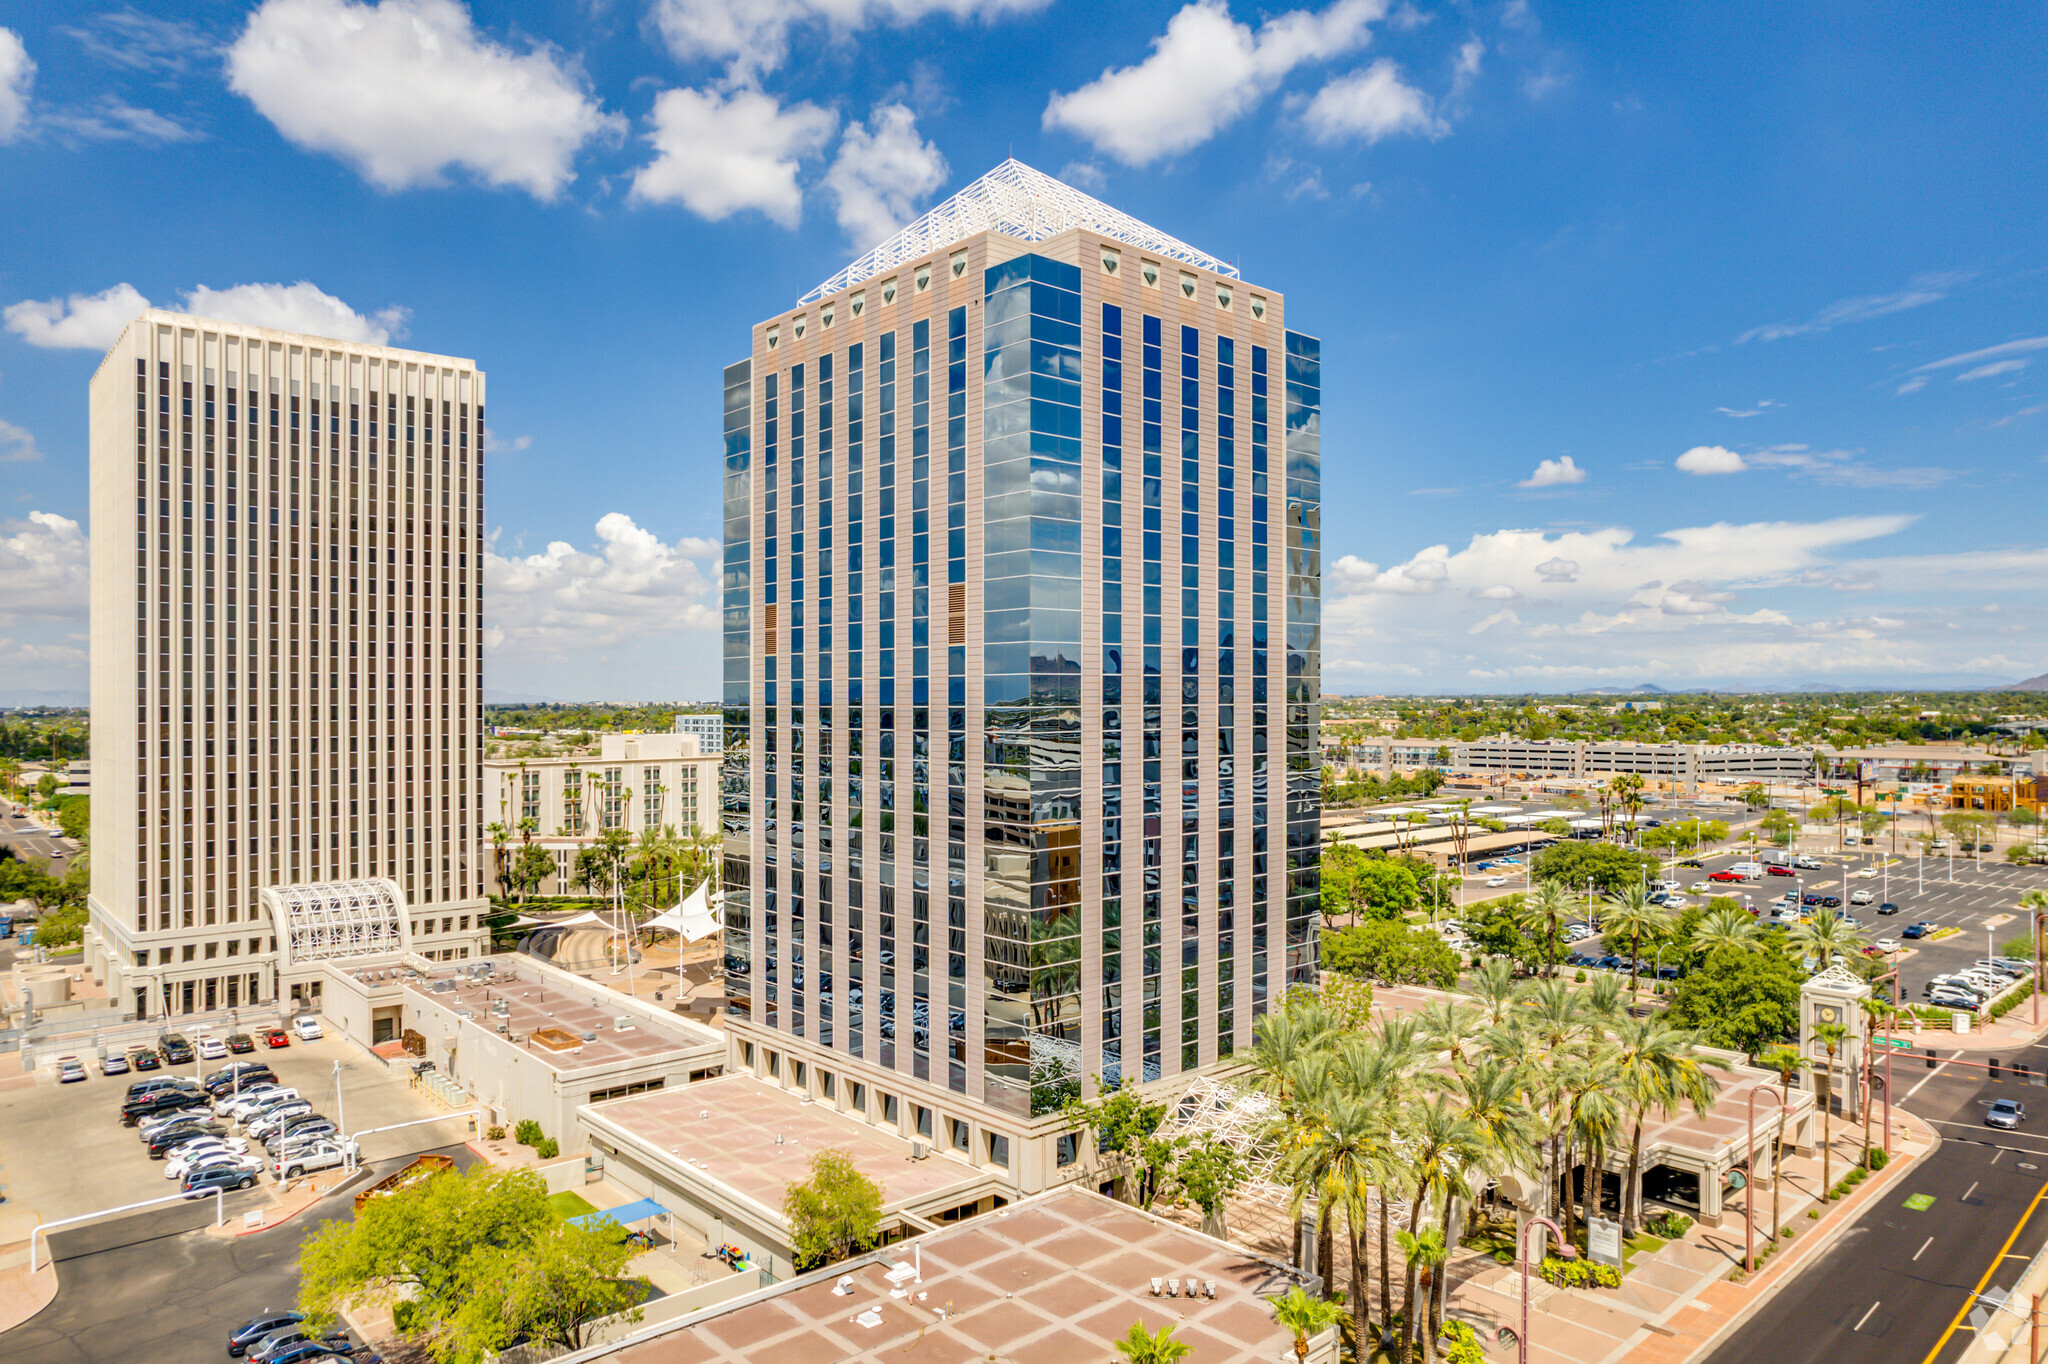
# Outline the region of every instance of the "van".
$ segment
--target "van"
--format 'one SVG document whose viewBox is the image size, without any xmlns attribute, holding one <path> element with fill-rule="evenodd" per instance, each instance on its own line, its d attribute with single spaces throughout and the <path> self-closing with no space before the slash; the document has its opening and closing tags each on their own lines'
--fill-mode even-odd
<svg viewBox="0 0 2048 1364">
<path fill-rule="evenodd" d="M 1754 861 L 1746 861 L 1733 864 L 1730 869 L 1739 875 L 1748 878 L 1761 877 L 1764 873 L 1762 865 Z"/>
</svg>

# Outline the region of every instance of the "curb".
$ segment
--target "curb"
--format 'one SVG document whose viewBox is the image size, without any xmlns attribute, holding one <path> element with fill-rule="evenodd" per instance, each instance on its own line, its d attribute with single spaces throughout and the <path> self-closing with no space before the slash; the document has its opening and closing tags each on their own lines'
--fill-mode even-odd
<svg viewBox="0 0 2048 1364">
<path fill-rule="evenodd" d="M 272 1221 L 267 1221 L 264 1225 L 231 1232 L 229 1240 L 263 1233 L 285 1225 L 300 1215 L 333 1197 L 341 1195 L 369 1173 L 369 1168 L 365 1166 L 330 1189 Z"/>
<path fill-rule="evenodd" d="M 1799 1264 L 1790 1268 L 1762 1290 L 1688 1356 L 1688 1361 L 1708 1357 L 1740 1329 L 1783 1288 L 1798 1278 L 1835 1244 L 1849 1228 L 1855 1225 L 1867 1214 L 1870 1204 L 1852 1215 L 1844 1217 L 1820 1235 L 1818 1248 L 1808 1252 Z M 1928 1126 L 1929 1144 L 1913 1159 L 1888 1165 L 1885 1174 L 1897 1170 L 1890 1182 L 1897 1182 L 1935 1152 L 1942 1143 L 1941 1135 Z M 1917 1115 L 1907 1114 L 1917 1122 Z M 1882 1190 L 1874 1187 L 1873 1194 Z M 1725 1275 L 1719 1281 L 1726 1282 Z"/>
</svg>

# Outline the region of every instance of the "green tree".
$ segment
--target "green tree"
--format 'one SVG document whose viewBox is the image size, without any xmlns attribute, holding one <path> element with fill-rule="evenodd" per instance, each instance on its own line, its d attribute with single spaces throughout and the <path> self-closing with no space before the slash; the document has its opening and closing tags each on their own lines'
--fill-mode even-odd
<svg viewBox="0 0 2048 1364">
<path fill-rule="evenodd" d="M 1416 877 L 1408 867 L 1388 858 L 1375 858 L 1367 861 L 1358 873 L 1357 884 L 1358 901 L 1373 917 L 1381 919 L 1398 918 L 1416 905 L 1420 894 Z"/>
<path fill-rule="evenodd" d="M 1753 952 L 1726 945 L 1714 947 L 1700 964 L 1679 980 L 1671 995 L 1668 1016 L 1673 1023 L 1696 1030 L 1709 1045 L 1741 1050 L 1752 1055 L 1790 1035 L 1797 1027 L 1800 978 L 1792 964 L 1779 954 Z"/>
<path fill-rule="evenodd" d="M 58 822 L 60 831 L 65 837 L 75 841 L 81 841 L 88 837 L 90 828 L 90 804 L 88 796 L 65 797 L 60 803 Z"/>
<path fill-rule="evenodd" d="M 871 1247 L 879 1236 L 883 1198 L 880 1186 L 857 1168 L 848 1154 L 828 1147 L 813 1154 L 809 1178 L 786 1187 L 782 1210 L 790 1229 L 793 1252 L 799 1273 L 834 1263 Z"/>
<path fill-rule="evenodd" d="M 1191 1143 L 1179 1155 L 1174 1168 L 1174 1176 L 1179 1192 L 1204 1213 L 1203 1232 L 1221 1239 L 1228 1239 L 1226 1205 L 1229 1197 L 1249 1176 L 1249 1169 L 1235 1150 L 1217 1137 L 1209 1137 Z"/>
<path fill-rule="evenodd" d="M 1794 1047 L 1780 1045 L 1767 1050 L 1756 1058 L 1758 1066 L 1779 1074 L 1781 1099 L 1789 1097 L 1789 1084 L 1791 1076 L 1809 1068 L 1809 1064 Z M 1784 1131 L 1781 1105 L 1780 1129 L 1772 1149 L 1772 1187 L 1771 1236 L 1774 1244 L 1782 1227 L 1779 1196 L 1782 1184 L 1779 1155 L 1782 1148 Z"/>
<path fill-rule="evenodd" d="M 1085 1134 L 1095 1133 L 1098 1152 L 1109 1159 L 1123 1200 L 1148 1209 L 1167 1185 L 1179 1144 L 1155 1135 L 1168 1112 L 1167 1105 L 1147 1101 L 1128 1079 L 1090 1104 L 1071 1099 L 1065 1107 L 1066 1116 Z M 1305 1021 L 1320 1012 L 1303 1008 L 1300 1015 Z"/>
<path fill-rule="evenodd" d="M 1824 1046 L 1827 1054 L 1828 1064 L 1822 1075 L 1816 1096 L 1823 1118 L 1823 1175 L 1821 1198 L 1825 1200 L 1832 1196 L 1831 1157 L 1831 1124 L 1833 1101 L 1833 1061 L 1841 1044 L 1847 1036 L 1847 1027 L 1839 1023 L 1815 1024 L 1813 1030 L 1814 1038 Z"/>
<path fill-rule="evenodd" d="M 1322 938 L 1322 961 L 1327 970 L 1364 977 L 1384 984 L 1422 984 L 1445 990 L 1456 984 L 1459 967 L 1457 956 L 1437 933 L 1396 921 L 1378 920 L 1353 927 L 1330 930 Z"/>
<path fill-rule="evenodd" d="M 536 893 L 547 877 L 553 874 L 556 866 L 554 855 L 539 845 L 529 843 L 522 848 L 513 862 L 509 879 L 519 894 L 522 906 L 531 894 Z"/>
<path fill-rule="evenodd" d="M 1531 876 L 1539 882 L 1556 882 L 1581 891 L 1590 882 L 1598 891 L 1617 895 L 1626 885 L 1639 883 L 1660 867 L 1655 857 L 1608 843 L 1574 840 L 1551 847 L 1536 855 L 1530 863 Z"/>
<path fill-rule="evenodd" d="M 1752 782 L 1739 790 L 1738 797 L 1746 807 L 1753 809 L 1763 809 L 1769 805 L 1769 797 L 1763 784 Z"/>
<path fill-rule="evenodd" d="M 1161 1327 L 1156 1336 L 1150 1333 L 1141 1321 L 1134 1322 L 1125 1337 L 1115 1342 L 1116 1351 L 1133 1364 L 1173 1364 L 1193 1352 L 1193 1345 L 1172 1339 L 1177 1324 L 1170 1323 Z"/>
<path fill-rule="evenodd" d="M 1290 1333 L 1296 1359 L 1302 1364 L 1306 1362 L 1311 1338 L 1334 1325 L 1341 1318 L 1341 1310 L 1335 1302 L 1309 1295 L 1299 1284 L 1293 1284 L 1285 1295 L 1266 1299 L 1276 1324 Z"/>
<path fill-rule="evenodd" d="M 56 793 L 59 783 L 55 775 L 45 771 L 37 780 L 35 789 L 38 800 L 44 803 L 48 803 Z"/>
<path fill-rule="evenodd" d="M 1657 905 L 1650 904 L 1643 886 L 1637 884 L 1624 887 L 1617 901 L 1606 909 L 1602 921 L 1603 936 L 1610 940 L 1618 936 L 1627 938 L 1631 944 L 1631 965 L 1630 988 L 1632 996 L 1639 988 L 1640 956 L 1645 935 L 1656 937 L 1669 925 L 1669 912 Z"/>
<path fill-rule="evenodd" d="M 1785 947 L 1787 953 L 1796 958 L 1812 957 L 1817 960 L 1817 970 L 1825 970 L 1837 956 L 1848 957 L 1855 953 L 1868 938 L 1862 930 L 1847 925 L 1840 914 L 1823 910 L 1809 921 L 1798 924 L 1788 935 Z"/>
<path fill-rule="evenodd" d="M 299 1249 L 300 1309 L 318 1326 L 326 1326 L 351 1302 L 388 1303 L 405 1298 L 407 1334 L 441 1364 L 472 1364 L 520 1339 L 581 1339 L 587 1324 L 639 1300 L 645 1281 L 620 1281 L 634 1250 L 615 1236 L 559 1226 L 546 1202 L 546 1184 L 533 1170 L 501 1171 L 481 1164 L 468 1171 L 436 1174 L 396 1194 L 367 1202 L 351 1221 L 330 1221 Z"/>
</svg>

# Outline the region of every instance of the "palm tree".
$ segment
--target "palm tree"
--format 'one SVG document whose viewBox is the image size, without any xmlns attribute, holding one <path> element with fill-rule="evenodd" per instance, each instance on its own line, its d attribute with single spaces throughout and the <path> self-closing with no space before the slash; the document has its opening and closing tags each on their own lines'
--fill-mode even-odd
<svg viewBox="0 0 2048 1364">
<path fill-rule="evenodd" d="M 1466 991 L 1477 1001 L 1482 1019 L 1490 1026 L 1499 1026 L 1509 1021 L 1517 1004 L 1524 997 L 1523 984 L 1516 977 L 1513 961 L 1502 958 L 1490 958 L 1466 979 Z"/>
<path fill-rule="evenodd" d="M 1830 911 L 1823 911 L 1810 922 L 1798 924 L 1788 936 L 1785 951 L 1794 958 L 1815 957 L 1821 970 L 1826 970 L 1836 955 L 1849 956 L 1867 940 L 1867 934 L 1846 924 L 1840 915 Z"/>
<path fill-rule="evenodd" d="M 1693 951 L 1705 957 L 1718 947 L 1733 947 L 1745 951 L 1760 950 L 1763 945 L 1760 930 L 1756 920 L 1745 911 L 1734 905 L 1711 910 L 1694 926 L 1690 940 Z"/>
<path fill-rule="evenodd" d="M 505 850 L 510 832 L 503 822 L 495 821 L 486 826 L 486 832 L 492 844 L 495 874 L 500 886 L 501 897 L 507 893 Z"/>
<path fill-rule="evenodd" d="M 1706 1070 L 1707 1065 L 1725 1069 L 1725 1063 L 1701 1059 L 1696 1052 L 1698 1034 L 1667 1025 L 1661 1018 L 1629 1019 L 1616 1029 L 1615 1091 L 1631 1121 L 1630 1147 L 1621 1208 L 1624 1241 L 1632 1238 L 1640 1215 L 1641 1144 L 1644 1119 L 1649 1112 L 1689 1104 L 1704 1118 L 1720 1085 Z"/>
<path fill-rule="evenodd" d="M 1823 1202 L 1829 1198 L 1832 1186 L 1831 1173 L 1831 1129 L 1833 1064 L 1838 1048 L 1847 1035 L 1847 1027 L 1838 1023 L 1815 1024 L 1814 1035 L 1827 1049 L 1828 1063 L 1818 1097 L 1820 1102 L 1823 1120 L 1823 1181 L 1821 1195 Z"/>
<path fill-rule="evenodd" d="M 1791 1047 L 1779 1046 L 1759 1056 L 1756 1062 L 1763 1068 L 1776 1071 L 1780 1078 L 1780 1098 L 1788 1098 L 1790 1076 L 1809 1068 L 1809 1062 Z M 1773 1179 L 1772 1192 L 1771 1233 L 1774 1243 L 1779 1233 L 1779 1192 L 1781 1184 L 1778 1153 L 1783 1144 L 1784 1121 L 1782 1104 L 1779 1135 L 1774 1142 L 1771 1166 Z"/>
<path fill-rule="evenodd" d="M 1314 1191 L 1318 1207 L 1318 1267 L 1327 1286 L 1335 1287 L 1334 1230 L 1340 1210 L 1346 1218 L 1350 1259 L 1350 1304 L 1357 1340 L 1366 1341 L 1369 1332 L 1367 1237 L 1369 1222 L 1369 1190 L 1380 1182 L 1388 1133 L 1381 1111 L 1387 1090 L 1387 1058 L 1383 1050 L 1367 1042 L 1347 1045 L 1317 1077 L 1329 1081 L 1312 1093 L 1291 1159 L 1284 1165 L 1290 1191 L 1290 1218 L 1297 1223 L 1308 1192 Z"/>
<path fill-rule="evenodd" d="M 1156 1336 L 1150 1334 L 1140 1320 L 1131 1325 L 1128 1335 L 1114 1343 L 1116 1350 L 1133 1364 L 1172 1364 L 1193 1352 L 1193 1347 L 1187 1343 L 1171 1339 L 1177 1324 L 1169 1324 L 1162 1327 Z"/>
<path fill-rule="evenodd" d="M 1554 976 L 1556 972 L 1557 949 L 1557 935 L 1562 924 L 1569 918 L 1572 908 L 1570 892 L 1557 881 L 1544 881 L 1539 884 L 1533 897 L 1527 903 L 1533 917 L 1543 928 L 1547 945 L 1547 974 Z"/>
<path fill-rule="evenodd" d="M 1295 1358 L 1305 1364 L 1311 1338 L 1335 1324 L 1342 1315 L 1338 1305 L 1326 1299 L 1314 1297 L 1305 1292 L 1299 1284 L 1294 1284 L 1284 1295 L 1267 1299 L 1275 1323 L 1292 1334 Z"/>
<path fill-rule="evenodd" d="M 2029 927 L 2029 936 L 2038 942 L 2038 937 L 2034 930 L 2035 920 L 2034 916 L 2048 911 L 2048 891 L 2038 890 L 2023 892 L 2018 901 L 2018 907 L 2028 915 Z M 2034 982 L 2036 990 L 2040 990 L 2042 982 L 2038 980 Z"/>
<path fill-rule="evenodd" d="M 1431 1272 L 1431 1294 L 1433 1300 L 1437 1282 L 1450 1253 L 1442 1226 L 1429 1226 L 1418 1233 L 1404 1230 L 1396 1233 L 1396 1240 L 1410 1268 L 1411 1281 L 1424 1271 Z M 1420 1335 L 1424 1361 L 1429 1360 L 1433 1354 L 1434 1332 L 1428 1329 L 1432 1324 L 1430 1311 L 1425 1307 L 1419 1329 L 1416 1323 L 1404 1323 L 1404 1349 L 1409 1339 Z"/>
<path fill-rule="evenodd" d="M 1859 1002 L 1865 1021 L 1865 1057 L 1869 1055 L 1868 1049 L 1870 1037 L 1888 1022 L 1894 1013 L 1891 1001 L 1875 995 L 1863 997 Z M 1865 1093 L 1864 1100 L 1863 1154 L 1860 1161 L 1867 1168 L 1869 1164 L 1870 1138 L 1870 1129 L 1874 1106 L 1869 1101 L 1869 1095 Z"/>
<path fill-rule="evenodd" d="M 1407 1107 L 1408 1140 L 1404 1152 L 1412 1190 L 1409 1206 L 1408 1224 L 1411 1229 L 1418 1227 L 1423 1206 L 1432 1193 L 1447 1187 L 1484 1156 L 1483 1135 L 1455 1106 L 1433 1095 Z M 1401 1350 L 1402 1364 L 1410 1364 L 1416 1322 L 1415 1301 L 1420 1265 L 1411 1258 L 1405 1280 Z"/>
<path fill-rule="evenodd" d="M 1648 891 L 1640 883 L 1624 887 L 1617 903 L 1611 906 L 1603 917 L 1603 935 L 1611 939 L 1616 934 L 1626 935 L 1631 943 L 1630 995 L 1634 995 L 1639 987 L 1639 962 L 1642 940 L 1645 935 L 1658 936 L 1669 926 L 1670 916 L 1662 907 L 1648 903 Z"/>
</svg>

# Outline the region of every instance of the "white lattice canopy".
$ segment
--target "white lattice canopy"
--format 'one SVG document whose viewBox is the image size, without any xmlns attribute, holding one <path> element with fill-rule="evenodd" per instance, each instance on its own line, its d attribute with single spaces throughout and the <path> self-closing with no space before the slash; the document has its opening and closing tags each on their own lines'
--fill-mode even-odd
<svg viewBox="0 0 2048 1364">
<path fill-rule="evenodd" d="M 801 298 L 798 303 L 808 303 L 988 230 L 1034 243 L 1073 229 L 1085 229 L 1161 256 L 1236 279 L 1239 269 L 1164 233 L 1012 158 L 975 180 Z"/>
<path fill-rule="evenodd" d="M 281 970 L 322 962 L 349 963 L 388 959 L 410 950 L 409 918 L 401 887 L 389 878 L 325 883 L 309 883 L 267 888 L 260 895 L 278 930 Z"/>
</svg>

